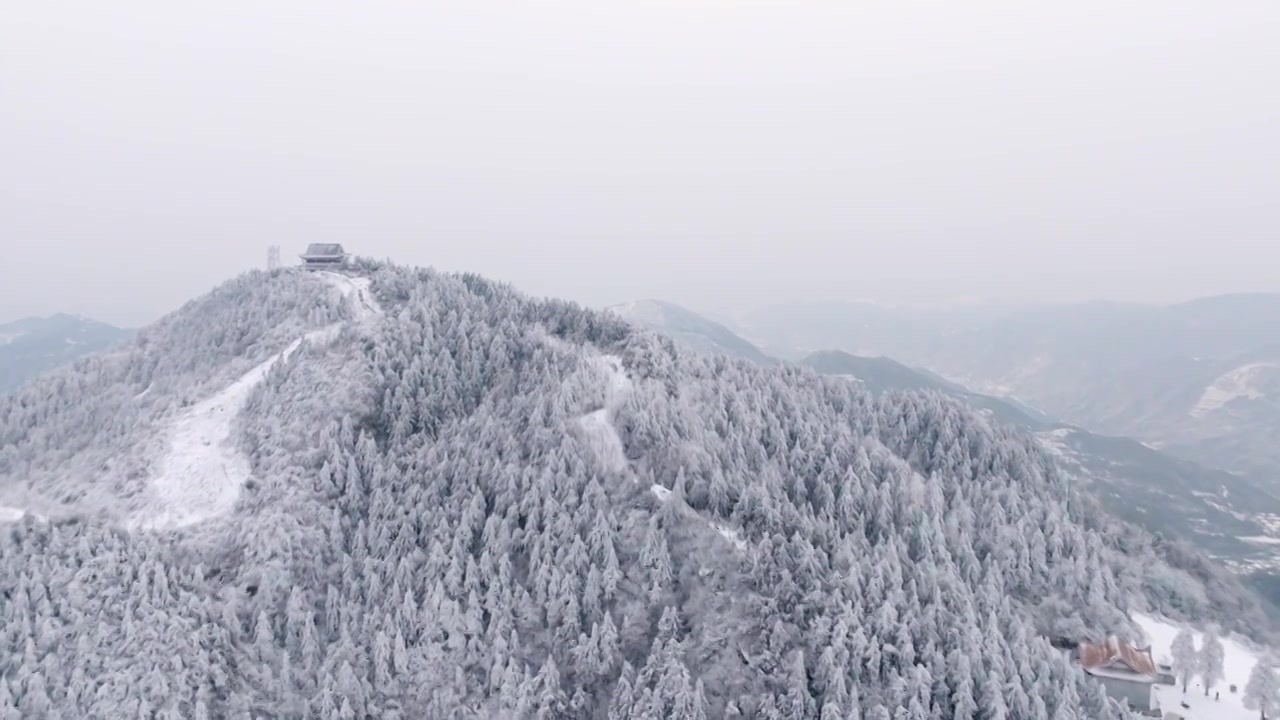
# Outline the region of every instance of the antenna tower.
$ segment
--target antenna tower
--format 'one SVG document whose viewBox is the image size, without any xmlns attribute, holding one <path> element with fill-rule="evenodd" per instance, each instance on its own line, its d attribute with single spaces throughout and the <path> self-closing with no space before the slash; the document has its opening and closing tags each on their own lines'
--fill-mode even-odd
<svg viewBox="0 0 1280 720">
<path fill-rule="evenodd" d="M 274 245 L 268 247 L 268 270 L 273 271 L 278 269 L 281 267 L 280 254 L 280 247 Z"/>
</svg>

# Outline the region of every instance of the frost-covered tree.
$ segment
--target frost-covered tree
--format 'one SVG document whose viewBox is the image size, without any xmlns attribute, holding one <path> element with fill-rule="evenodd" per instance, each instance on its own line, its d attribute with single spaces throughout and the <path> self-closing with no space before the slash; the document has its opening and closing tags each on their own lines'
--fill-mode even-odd
<svg viewBox="0 0 1280 720">
<path fill-rule="evenodd" d="M 1199 672 L 1204 682 L 1205 695 L 1209 696 L 1211 688 L 1225 678 L 1225 651 L 1216 629 L 1211 626 L 1204 634 L 1199 654 L 1198 663 Z"/>
<path fill-rule="evenodd" d="M 1189 627 L 1183 626 L 1176 635 L 1171 646 L 1172 669 L 1185 694 L 1191 679 L 1200 670 L 1200 657 L 1195 646 L 1194 636 Z"/>
<path fill-rule="evenodd" d="M 1274 663 L 1270 657 L 1262 657 L 1255 665 L 1245 686 L 1242 699 L 1245 708 L 1259 711 L 1261 720 L 1266 720 L 1269 713 L 1273 716 L 1280 712 L 1280 679 L 1277 675 Z"/>
</svg>

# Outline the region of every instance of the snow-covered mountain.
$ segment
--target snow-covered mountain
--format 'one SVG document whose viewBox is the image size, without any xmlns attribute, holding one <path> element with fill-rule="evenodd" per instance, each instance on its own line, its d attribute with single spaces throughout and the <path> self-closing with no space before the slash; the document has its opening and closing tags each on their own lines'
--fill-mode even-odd
<svg viewBox="0 0 1280 720">
<path fill-rule="evenodd" d="M 1226 592 L 1198 556 L 1170 557 L 1156 540 L 1096 509 L 1027 434 L 1008 431 L 939 394 L 872 394 L 812 370 L 676 351 L 672 342 L 611 316 L 559 301 L 535 300 L 480 278 L 360 261 L 351 273 L 251 272 L 190 303 L 119 347 L 43 376 L 0 402 L 0 639 L 0 716 L 213 718 L 891 718 L 997 717 L 1103 719 L 1129 717 L 1048 641 L 1049 636 L 1137 635 L 1127 609 L 1218 619 L 1239 631 L 1266 632 L 1270 623 L 1250 597 Z"/>
<path fill-rule="evenodd" d="M 75 315 L 59 314 L 44 318 L 31 318 L 0 324 L 0 395 L 39 374 L 65 364 L 77 358 L 105 349 L 127 337 L 131 331 Z"/>
<path fill-rule="evenodd" d="M 1138 439 L 1202 464 L 1253 477 L 1280 489 L 1280 342 L 1274 329 L 1280 325 L 1280 295 L 1257 294 L 1214 297 L 1171 306 L 1095 303 L 1057 307 L 982 306 L 950 309 L 908 309 L 849 304 L 783 307 L 759 312 L 744 321 L 745 335 L 767 348 L 835 348 L 866 355 L 884 355 L 928 369 L 982 393 L 1015 398 L 1052 416 L 1096 432 Z"/>
</svg>

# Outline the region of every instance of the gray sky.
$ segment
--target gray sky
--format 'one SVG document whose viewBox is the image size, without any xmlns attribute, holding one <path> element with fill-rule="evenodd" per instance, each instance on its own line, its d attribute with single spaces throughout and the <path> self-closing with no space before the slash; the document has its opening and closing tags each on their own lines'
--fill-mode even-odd
<svg viewBox="0 0 1280 720">
<path fill-rule="evenodd" d="M 1087 0 L 1053 3 L 754 0 L 577 0 L 530 2 L 419 0 L 196 0 L 42 0 L 12 4 L 0 19 L 0 241 L 4 250 L 0 319 L 70 310 L 127 325 L 150 321 L 241 270 L 264 264 L 267 244 L 279 243 L 290 258 L 309 241 L 341 241 L 355 252 L 512 281 L 524 290 L 599 304 L 656 296 L 714 311 L 787 299 L 875 299 L 892 302 L 969 298 L 1170 300 L 1221 292 L 1280 289 L 1280 3 L 1268 1 Z"/>
</svg>

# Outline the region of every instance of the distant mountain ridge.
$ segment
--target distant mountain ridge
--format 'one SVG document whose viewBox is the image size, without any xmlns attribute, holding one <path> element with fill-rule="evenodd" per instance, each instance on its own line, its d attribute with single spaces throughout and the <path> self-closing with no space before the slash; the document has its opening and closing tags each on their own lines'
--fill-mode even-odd
<svg viewBox="0 0 1280 720">
<path fill-rule="evenodd" d="M 722 324 L 675 304 L 655 299 L 645 299 L 611 307 L 606 310 L 625 320 L 657 331 L 671 338 L 684 347 L 700 353 L 717 353 L 746 359 L 761 365 L 776 364 L 775 360 Z"/>
<path fill-rule="evenodd" d="M 56 314 L 46 318 L 27 318 L 0 325 L 0 394 L 11 390 L 32 377 L 70 362 L 85 355 L 100 351 L 130 336 L 132 331 L 80 316 L 68 314 Z"/>
</svg>

